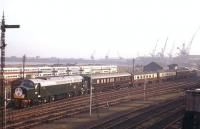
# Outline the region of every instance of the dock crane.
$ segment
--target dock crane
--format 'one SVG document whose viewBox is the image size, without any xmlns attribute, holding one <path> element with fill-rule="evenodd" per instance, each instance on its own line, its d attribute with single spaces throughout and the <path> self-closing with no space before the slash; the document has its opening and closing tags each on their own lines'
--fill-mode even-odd
<svg viewBox="0 0 200 129">
<path fill-rule="evenodd" d="M 166 47 L 168 41 L 168 37 L 167 37 L 163 48 L 162 48 L 160 53 L 159 54 L 160 57 L 163 58 L 165 53 Z"/>
<path fill-rule="evenodd" d="M 174 42 L 171 49 L 170 48 L 170 52 L 168 54 L 169 58 L 172 58 L 173 53 L 175 45 L 175 40 Z"/>
<path fill-rule="evenodd" d="M 179 51 L 178 55 L 182 57 L 184 57 L 188 55 L 189 55 L 186 48 L 185 42 L 184 42 L 181 47 L 182 48 L 178 47 L 177 48 Z"/>
<path fill-rule="evenodd" d="M 155 51 L 156 53 L 157 43 L 160 41 L 158 40 L 157 39 L 156 44 L 152 52 L 152 53 L 149 54 L 153 57 L 157 56 L 156 55 Z"/>
<path fill-rule="evenodd" d="M 109 57 L 110 49 L 109 49 L 106 54 L 105 57 L 105 59 L 109 59 Z"/>
<path fill-rule="evenodd" d="M 195 33 L 193 35 L 191 39 L 186 48 L 187 50 L 188 55 L 189 55 L 191 48 L 191 46 L 196 35 L 200 28 L 200 26 L 199 26 Z"/>
<path fill-rule="evenodd" d="M 200 27 L 198 27 L 198 29 L 196 31 L 193 35 L 187 46 L 186 47 L 185 41 L 182 45 L 182 48 L 178 47 L 176 48 L 179 50 L 179 54 L 177 55 L 184 57 L 184 56 L 188 56 L 190 54 L 191 46 L 196 35 L 200 29 Z"/>
<path fill-rule="evenodd" d="M 94 56 L 95 52 L 96 54 L 96 50 L 94 50 L 90 57 L 92 61 L 93 60 L 95 59 Z"/>
<path fill-rule="evenodd" d="M 119 51 L 117 51 L 118 59 L 123 59 L 123 57 L 121 57 Z"/>
</svg>

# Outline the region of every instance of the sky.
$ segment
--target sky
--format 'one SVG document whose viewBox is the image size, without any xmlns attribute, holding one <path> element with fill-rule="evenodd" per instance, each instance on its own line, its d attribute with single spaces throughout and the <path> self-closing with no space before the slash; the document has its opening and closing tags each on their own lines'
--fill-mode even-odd
<svg viewBox="0 0 200 129">
<path fill-rule="evenodd" d="M 140 56 L 149 56 L 155 47 L 157 39 L 158 41 L 156 53 L 161 51 L 165 43 L 167 37 L 168 39 L 165 55 L 167 55 L 173 50 L 173 56 L 177 55 L 177 47 L 180 47 L 183 43 L 188 44 L 194 34 L 200 26 L 200 1 L 198 0 L 0 0 L 0 17 L 4 9 L 6 24 L 20 24 L 20 29 L 7 29 L 6 34 L 6 56 L 21 56 L 25 54 L 30 57 L 36 56 L 45 57 L 72 58 L 89 58 L 93 52 L 96 59 L 103 58 L 108 54 L 109 57 L 116 57 L 120 56 L 126 58 L 130 58 Z M 190 53 L 193 54 L 200 54 L 200 31 L 198 31 L 193 41 Z"/>
</svg>

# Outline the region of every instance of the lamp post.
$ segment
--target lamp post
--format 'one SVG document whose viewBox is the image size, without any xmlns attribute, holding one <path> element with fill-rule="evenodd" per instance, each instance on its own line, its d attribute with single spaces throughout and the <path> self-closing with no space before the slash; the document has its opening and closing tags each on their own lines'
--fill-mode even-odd
<svg viewBox="0 0 200 129">
<path fill-rule="evenodd" d="M 90 113 L 89 113 L 91 117 L 92 113 L 92 88 L 93 90 L 92 85 L 92 74 L 91 72 L 90 81 Z"/>
<path fill-rule="evenodd" d="M 144 102 L 146 99 L 146 78 L 145 76 L 144 87 Z"/>
</svg>

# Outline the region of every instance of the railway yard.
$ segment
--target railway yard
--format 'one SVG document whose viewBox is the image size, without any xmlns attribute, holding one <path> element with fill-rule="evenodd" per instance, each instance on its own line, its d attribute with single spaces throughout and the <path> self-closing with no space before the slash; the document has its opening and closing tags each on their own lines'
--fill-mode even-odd
<svg viewBox="0 0 200 129">
<path fill-rule="evenodd" d="M 20 25 L 7 25 L 3 10 L 2 19 L 0 23 L 1 27 L 1 59 L 0 82 L 0 129 L 200 129 L 200 55 L 190 55 L 191 46 L 200 27 L 195 32 L 190 39 L 187 39 L 187 34 L 183 30 L 175 31 L 171 28 L 180 28 L 190 33 L 189 28 L 185 28 L 180 26 L 173 27 L 170 21 L 169 27 L 165 22 L 160 22 L 168 28 L 166 29 L 156 24 L 159 19 L 151 25 L 151 20 L 146 24 L 149 19 L 155 19 L 148 12 L 161 19 L 160 14 L 165 15 L 167 11 L 162 12 L 162 7 L 157 3 L 149 3 L 140 7 L 137 4 L 126 6 L 127 2 L 116 1 L 111 1 L 104 4 L 88 1 L 81 3 L 68 2 L 66 6 L 62 5 L 63 8 L 56 8 L 61 2 L 52 5 L 54 11 L 53 13 L 45 7 L 49 6 L 51 2 L 30 3 L 30 7 L 24 6 L 26 11 L 21 10 L 20 13 L 28 12 L 29 16 L 33 16 L 29 8 L 34 7 L 33 12 L 37 12 L 37 16 L 41 14 L 47 17 L 35 17 L 29 21 L 34 21 L 35 26 L 37 33 L 31 31 L 26 24 L 19 34 L 26 39 L 17 41 L 14 37 L 7 40 L 5 34 L 7 29 L 20 28 Z M 157 42 L 152 52 L 147 52 L 148 47 L 153 47 L 149 44 L 156 34 Z M 12 43 L 16 40 L 17 46 L 10 46 L 11 53 L 6 52 L 7 41 Z M 172 38 L 167 36 L 165 41 L 157 37 L 167 33 L 171 34 L 174 32 Z M 184 32 L 183 37 L 184 43 L 179 47 L 177 46 L 181 37 L 180 31 Z M 111 50 L 117 50 L 117 57 L 110 58 L 109 54 Z M 168 52 L 165 51 L 167 44 L 173 41 L 172 49 Z M 84 57 L 90 49 L 95 49 L 89 59 Z M 96 58 L 102 54 L 105 49 L 109 49 L 104 58 Z M 156 48 L 164 41 L 164 47 L 157 53 Z M 172 5 L 172 12 L 179 10 L 178 15 L 182 11 L 176 8 L 180 5 L 179 1 L 174 11 Z M 6 10 L 9 2 L 4 2 L 2 7 Z M 44 22 L 53 15 L 53 22 Z M 152 13 L 151 9 L 156 10 L 157 6 L 160 11 L 158 16 L 157 11 Z M 127 57 L 123 57 L 119 54 L 118 49 L 124 53 Z M 41 41 L 38 31 L 45 35 Z M 170 13 L 165 21 L 169 21 L 171 15 L 177 13 Z M 24 55 L 21 59 L 17 57 L 22 51 Z M 179 52 L 177 54 L 173 53 L 175 46 Z M 20 5 L 26 5 L 18 2 L 18 8 L 23 9 Z M 165 33 L 156 28 L 154 25 L 162 29 Z M 191 23 L 191 28 L 194 28 L 195 23 Z M 154 29 L 147 28 L 150 24 Z M 58 16 L 67 17 L 64 20 Z M 156 5 L 156 7 L 148 8 L 152 5 Z M 144 19 L 146 14 L 148 15 L 148 19 Z M 142 23 L 138 17 L 137 16 L 142 17 Z M 49 32 L 42 31 L 42 29 L 49 30 Z M 44 12 L 40 13 L 40 7 Z M 16 17 L 20 15 L 16 11 Z M 142 27 L 137 24 L 139 23 L 143 24 Z M 95 57 L 96 48 L 98 52 Z M 191 4 L 186 4 L 188 8 Z M 143 12 L 140 16 L 138 12 Z M 63 12 L 68 12 L 64 16 Z M 145 28 L 146 32 L 140 28 Z M 61 12 L 55 12 L 59 10 L 63 11 Z M 199 21 L 194 19 L 190 21 Z M 26 47 L 27 43 L 31 43 Z M 79 24 L 79 21 L 84 22 Z M 131 25 L 136 23 L 136 26 Z M 133 12 L 137 13 L 135 16 Z M 149 53 L 147 57 L 146 52 Z M 5 57 L 8 55 L 12 57 Z"/>
<path fill-rule="evenodd" d="M 172 128 L 176 129 L 181 128 L 181 120 L 183 116 L 184 108 L 184 90 L 198 88 L 200 84 L 200 78 L 187 78 L 189 79 L 184 79 L 148 84 L 144 86 L 140 86 L 128 88 L 114 89 L 102 92 L 97 92 L 93 93 L 92 104 L 92 116 L 89 115 L 90 94 L 83 95 L 42 104 L 27 108 L 19 109 L 7 109 L 6 124 L 6 128 L 26 128 L 41 129 L 45 128 L 60 129 L 64 128 L 89 129 L 100 129 L 104 128 L 123 129 L 121 128 L 128 129 L 161 129 L 159 128 L 167 129 Z"/>
</svg>

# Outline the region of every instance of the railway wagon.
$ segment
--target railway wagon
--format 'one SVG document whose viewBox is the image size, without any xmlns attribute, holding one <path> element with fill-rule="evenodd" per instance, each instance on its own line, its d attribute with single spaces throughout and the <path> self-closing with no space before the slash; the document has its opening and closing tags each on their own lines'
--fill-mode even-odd
<svg viewBox="0 0 200 129">
<path fill-rule="evenodd" d="M 88 85 L 90 88 L 90 84 L 92 81 L 92 86 L 94 89 L 94 91 L 103 91 L 111 89 L 116 89 L 132 86 L 132 75 L 128 73 L 114 73 L 110 74 L 98 74 L 90 76 L 85 76 L 84 79 L 87 83 L 88 81 Z"/>
<path fill-rule="evenodd" d="M 15 106 L 18 107 L 24 107 L 28 105 L 41 103 L 44 102 L 51 101 L 64 98 L 66 97 L 70 97 L 82 94 L 87 91 L 87 87 L 83 82 L 83 77 L 81 76 L 67 76 L 63 77 L 51 77 L 47 78 L 27 79 L 20 79 L 13 82 L 12 81 L 11 92 L 12 96 L 11 96 Z"/>
<path fill-rule="evenodd" d="M 176 79 L 183 79 L 195 77 L 197 76 L 197 72 L 194 70 L 190 71 L 192 70 L 180 70 L 176 71 Z"/>
</svg>

